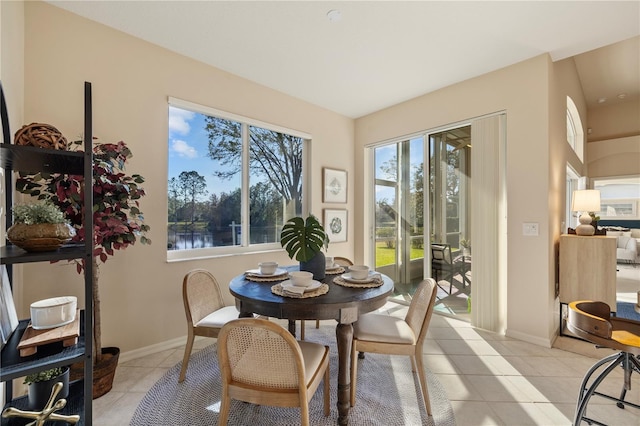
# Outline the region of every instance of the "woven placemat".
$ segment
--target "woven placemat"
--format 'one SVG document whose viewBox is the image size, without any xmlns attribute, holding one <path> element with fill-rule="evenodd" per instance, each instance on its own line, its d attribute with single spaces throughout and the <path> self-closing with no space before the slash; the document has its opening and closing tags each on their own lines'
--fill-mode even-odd
<svg viewBox="0 0 640 426">
<path fill-rule="evenodd" d="M 289 278 L 288 273 L 282 274 L 275 276 L 261 276 L 249 273 L 245 273 L 245 278 L 248 280 L 256 282 L 268 282 L 283 281 Z"/>
<path fill-rule="evenodd" d="M 336 268 L 326 270 L 325 273 L 327 275 L 331 275 L 342 274 L 346 272 L 345 268 L 341 266 Z"/>
<path fill-rule="evenodd" d="M 320 296 L 326 294 L 329 290 L 329 285 L 322 283 L 319 288 L 313 291 L 307 292 L 301 295 L 297 295 L 289 293 L 284 293 L 283 289 L 281 284 L 276 284 L 270 288 L 273 294 L 285 297 L 298 298 L 308 298 Z"/>
<path fill-rule="evenodd" d="M 344 279 L 340 276 L 333 278 L 333 283 L 344 287 L 361 288 L 373 288 L 381 286 L 384 282 L 381 277 L 374 277 L 371 282 L 364 283 L 360 283 L 350 282 Z"/>
</svg>

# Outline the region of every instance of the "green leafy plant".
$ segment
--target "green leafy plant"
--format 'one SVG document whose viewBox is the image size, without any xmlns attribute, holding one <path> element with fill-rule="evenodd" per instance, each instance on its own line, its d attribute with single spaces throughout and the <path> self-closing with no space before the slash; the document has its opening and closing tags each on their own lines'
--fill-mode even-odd
<svg viewBox="0 0 640 426">
<path fill-rule="evenodd" d="M 33 224 L 54 223 L 66 223 L 68 222 L 60 209 L 52 203 L 48 202 L 42 203 L 35 203 L 16 205 L 12 208 L 14 223 L 23 223 L 29 225 Z"/>
<path fill-rule="evenodd" d="M 470 240 L 464 239 L 464 238 L 460 240 L 460 245 L 465 248 L 469 249 L 471 248 L 471 244 Z"/>
<path fill-rule="evenodd" d="M 51 369 L 40 371 L 41 372 L 31 374 L 26 376 L 23 383 L 28 385 L 32 383 L 47 381 L 59 376 L 63 374 L 64 370 L 62 367 L 57 367 Z"/>
<path fill-rule="evenodd" d="M 139 174 L 128 175 L 124 172 L 127 161 L 132 157 L 132 153 L 124 142 L 114 143 L 94 144 L 93 151 L 93 214 L 94 229 L 92 282 L 94 315 L 93 322 L 94 359 L 97 364 L 102 358 L 100 300 L 98 281 L 98 260 L 103 263 L 118 250 L 125 249 L 139 240 L 143 244 L 150 244 L 151 240 L 145 236 L 150 227 L 144 223 L 144 217 L 139 208 L 139 199 L 145 195 L 144 189 L 140 186 L 145 179 Z M 80 175 L 38 173 L 36 175 L 21 173 L 16 182 L 16 189 L 21 192 L 51 202 L 61 210 L 76 230 L 75 242 L 84 241 L 85 233 L 83 219 L 84 177 Z M 84 270 L 84 260 L 75 261 L 78 274 Z M 75 141 L 71 147 L 77 151 L 82 141 Z"/>
<path fill-rule="evenodd" d="M 290 258 L 302 262 L 306 262 L 313 258 L 323 247 L 327 250 L 329 238 L 324 228 L 315 216 L 311 214 L 305 219 L 299 216 L 289 219 L 285 224 L 281 232 L 281 245 L 287 252 Z"/>
</svg>

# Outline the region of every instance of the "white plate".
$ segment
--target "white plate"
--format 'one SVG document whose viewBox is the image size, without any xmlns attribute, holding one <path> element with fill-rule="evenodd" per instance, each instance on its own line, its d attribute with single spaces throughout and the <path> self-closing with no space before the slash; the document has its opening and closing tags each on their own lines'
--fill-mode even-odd
<svg viewBox="0 0 640 426">
<path fill-rule="evenodd" d="M 336 270 L 342 267 L 340 266 L 342 265 L 340 265 L 336 263 L 334 263 L 333 266 L 326 268 L 326 271 L 331 271 Z"/>
<path fill-rule="evenodd" d="M 312 284 L 309 286 L 305 288 L 304 292 L 309 292 L 318 289 L 322 284 L 321 282 L 314 280 L 312 280 Z M 292 280 L 286 280 L 279 284 L 284 288 L 289 287 L 294 287 L 291 281 Z"/>
<path fill-rule="evenodd" d="M 372 282 L 374 278 L 372 273 L 370 271 L 370 274 L 367 278 L 363 279 L 356 279 L 352 277 L 350 273 L 346 273 L 341 275 L 342 276 L 340 277 L 346 281 L 356 283 L 368 283 Z"/>
<path fill-rule="evenodd" d="M 262 277 L 273 277 L 281 275 L 288 274 L 287 270 L 286 270 L 282 268 L 277 268 L 275 272 L 272 274 L 262 274 L 259 269 L 250 269 L 245 272 L 255 276 Z"/>
</svg>

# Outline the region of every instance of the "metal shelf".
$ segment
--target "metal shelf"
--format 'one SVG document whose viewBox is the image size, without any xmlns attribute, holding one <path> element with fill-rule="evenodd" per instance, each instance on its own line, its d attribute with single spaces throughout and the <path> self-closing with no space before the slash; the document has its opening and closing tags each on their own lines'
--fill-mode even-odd
<svg viewBox="0 0 640 426">
<path fill-rule="evenodd" d="M 68 244 L 64 245 L 55 251 L 41 252 L 27 252 L 24 250 L 12 245 L 0 247 L 0 264 L 13 264 L 49 261 L 70 260 L 83 258 L 86 252 L 84 243 L 77 244 Z"/>
<path fill-rule="evenodd" d="M 69 396 L 66 398 L 67 402 L 65 406 L 62 410 L 56 411 L 57 414 L 71 415 L 80 414 L 80 419 L 75 426 L 83 426 L 91 423 L 85 421 L 84 408 L 83 381 L 77 381 L 69 384 Z M 28 398 L 25 396 L 11 400 L 5 407 L 14 407 L 23 410 L 29 410 L 28 405 Z M 1 426 L 25 426 L 32 420 L 21 418 L 12 418 L 10 419 L 2 418 Z M 65 422 L 53 422 L 47 421 L 46 426 L 70 426 Z"/>
<path fill-rule="evenodd" d="M 57 342 L 39 346 L 35 354 L 25 357 L 20 356 L 17 347 L 29 323 L 29 319 L 21 320 L 17 328 L 13 333 L 1 352 L 2 365 L 0 367 L 0 381 L 6 381 L 25 376 L 45 369 L 69 365 L 73 363 L 83 361 L 85 350 L 84 327 L 84 309 L 80 313 L 80 334 L 77 344 L 69 347 L 63 347 L 62 342 Z"/>
<path fill-rule="evenodd" d="M 2 168 L 9 170 L 38 173 L 38 172 L 53 173 L 61 173 L 77 175 L 82 175 L 84 172 L 84 152 L 65 151 L 27 146 L 23 146 L 4 143 L 0 145 L 2 152 L 2 159 L 0 163 Z"/>
</svg>

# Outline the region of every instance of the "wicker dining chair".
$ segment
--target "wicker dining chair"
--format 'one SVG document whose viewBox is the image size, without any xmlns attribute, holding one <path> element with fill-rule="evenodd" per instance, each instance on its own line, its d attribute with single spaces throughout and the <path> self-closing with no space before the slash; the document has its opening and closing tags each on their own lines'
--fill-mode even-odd
<svg viewBox="0 0 640 426">
<path fill-rule="evenodd" d="M 351 354 L 351 406 L 355 406 L 357 381 L 357 352 L 362 352 L 395 355 L 407 355 L 411 357 L 412 370 L 417 372 L 427 414 L 431 415 L 431 408 L 424 368 L 423 355 L 423 346 L 435 303 L 436 289 L 436 283 L 434 279 L 428 277 L 419 284 L 414 294 L 405 319 L 399 318 L 384 314 L 369 313 L 360 316 L 353 326 L 353 336 Z"/>
<path fill-rule="evenodd" d="M 345 257 L 334 257 L 334 263 L 335 263 L 346 268 L 353 265 L 354 263 L 349 259 Z M 301 340 L 305 340 L 305 320 L 301 320 Z M 316 329 L 318 329 L 320 325 L 320 320 L 316 320 Z"/>
<path fill-rule="evenodd" d="M 262 405 L 282 407 L 300 407 L 302 426 L 309 425 L 309 402 L 319 386 L 320 381 L 324 381 L 324 415 L 329 416 L 330 409 L 329 347 L 315 343 L 298 341 L 284 328 L 276 323 L 267 320 L 255 318 L 244 318 L 231 321 L 224 325 L 218 337 L 218 357 L 222 379 L 222 390 L 221 405 L 218 424 L 224 426 L 227 422 L 232 399 Z"/>
<path fill-rule="evenodd" d="M 222 326 L 229 321 L 238 318 L 239 313 L 235 306 L 225 306 L 220 287 L 216 279 L 209 271 L 202 269 L 196 269 L 187 273 L 183 280 L 183 299 L 187 323 L 188 333 L 180 376 L 178 382 L 184 382 L 194 341 L 196 336 L 216 338 Z"/>
</svg>

